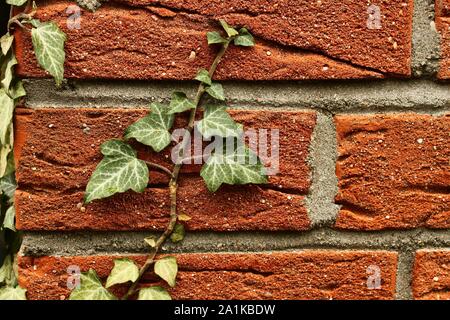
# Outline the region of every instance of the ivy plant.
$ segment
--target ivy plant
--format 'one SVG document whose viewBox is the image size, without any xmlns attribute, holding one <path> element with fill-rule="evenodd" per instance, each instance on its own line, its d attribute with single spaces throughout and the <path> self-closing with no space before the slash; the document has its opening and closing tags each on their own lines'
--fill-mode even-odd
<svg viewBox="0 0 450 320">
<path fill-rule="evenodd" d="M 157 239 L 149 238 L 144 240 L 151 248 L 151 253 L 140 268 L 130 259 L 117 259 L 104 287 L 93 269 L 81 275 L 81 285 L 72 292 L 70 299 L 90 299 L 109 300 L 118 299 L 107 289 L 117 284 L 129 284 L 128 292 L 120 298 L 124 300 L 137 296 L 138 300 L 165 300 L 171 298 L 167 290 L 160 286 L 152 286 L 140 289 L 139 284 L 142 277 L 149 269 L 170 287 L 175 287 L 178 268 L 176 257 L 168 256 L 158 259 L 157 255 L 162 245 L 170 238 L 174 243 L 183 240 L 185 230 L 183 223 L 191 218 L 185 214 L 180 214 L 177 209 L 178 180 L 183 163 L 189 153 L 187 151 L 191 146 L 191 135 L 196 128 L 207 139 L 215 138 L 224 141 L 232 141 L 233 150 L 215 150 L 205 162 L 200 174 L 210 192 L 215 192 L 224 184 L 234 185 L 241 184 L 262 184 L 268 182 L 265 169 L 259 158 L 241 140 L 243 132 L 242 125 L 235 122 L 226 110 L 224 89 L 220 83 L 213 81 L 214 75 L 219 64 L 222 60 L 230 45 L 249 47 L 254 45 L 254 38 L 246 28 L 238 30 L 230 26 L 224 21 L 220 21 L 224 32 L 208 32 L 207 37 L 209 45 L 218 46 L 217 54 L 208 71 L 201 68 L 195 78 L 199 83 L 195 97 L 191 100 L 185 92 L 173 92 L 169 106 L 156 103 L 151 104 L 149 113 L 145 117 L 130 125 L 125 131 L 122 139 L 115 139 L 104 142 L 100 148 L 103 158 L 94 171 L 86 188 L 84 200 L 86 204 L 131 190 L 135 192 L 143 192 L 149 184 L 149 170 L 158 170 L 166 174 L 170 180 L 168 186 L 170 193 L 170 220 L 165 230 Z M 184 136 L 175 152 L 178 156 L 171 169 L 158 164 L 142 160 L 128 142 L 135 140 L 157 152 L 161 152 L 172 144 L 171 131 L 176 116 L 184 116 L 184 112 L 189 112 L 188 123 L 185 129 Z"/>
<path fill-rule="evenodd" d="M 10 17 L 7 28 L 7 32 L 0 39 L 0 173 L 0 300 L 26 300 L 26 290 L 18 286 L 15 264 L 15 255 L 19 248 L 21 241 L 20 233 L 16 231 L 15 224 L 14 193 L 16 188 L 14 159 L 13 155 L 14 133 L 12 118 L 15 107 L 26 94 L 22 82 L 15 77 L 14 69 L 17 64 L 13 45 L 15 38 L 13 33 L 14 29 L 18 27 L 31 34 L 32 41 L 37 61 L 43 69 L 53 76 L 57 85 L 61 85 L 64 73 L 64 62 L 65 58 L 64 47 L 66 36 L 54 22 L 42 22 L 34 18 L 36 7 L 35 3 L 28 0 L 6 0 L 7 4 L 11 5 Z M 20 7 L 24 10 L 13 17 L 14 7 Z"/>
</svg>

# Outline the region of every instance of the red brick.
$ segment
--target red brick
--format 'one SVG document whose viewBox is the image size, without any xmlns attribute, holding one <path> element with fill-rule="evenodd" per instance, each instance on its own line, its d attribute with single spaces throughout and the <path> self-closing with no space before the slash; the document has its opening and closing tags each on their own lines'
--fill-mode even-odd
<svg viewBox="0 0 450 320">
<path fill-rule="evenodd" d="M 440 68 L 438 73 L 438 77 L 442 79 L 450 79 L 450 0 L 437 0 L 436 3 L 436 26 L 438 30 L 441 34 L 441 57 Z"/>
<path fill-rule="evenodd" d="M 16 112 L 16 135 L 15 154 L 18 167 L 17 176 L 19 186 L 16 196 L 17 226 L 23 230 L 135 230 L 162 229 L 167 222 L 168 212 L 168 193 L 164 186 L 168 179 L 159 173 L 151 172 L 151 188 L 143 194 L 126 193 L 104 201 L 98 201 L 88 206 L 84 213 L 76 205 L 82 201 L 83 192 L 91 174 L 100 160 L 99 145 L 108 139 L 121 137 L 125 128 L 146 113 L 141 109 L 32 109 L 18 108 Z M 224 186 L 215 194 L 208 193 L 199 175 L 200 165 L 185 166 L 180 183 L 179 202 L 180 211 L 193 217 L 186 225 L 191 230 L 301 230 L 308 229 L 310 224 L 303 201 L 310 185 L 310 172 L 307 164 L 308 150 L 315 121 L 315 112 L 232 111 L 232 116 L 248 128 L 260 129 L 260 127 L 280 129 L 280 173 L 270 179 L 270 184 L 262 186 Z M 170 148 L 158 155 L 137 144 L 142 157 L 157 162 L 170 168 Z M 83 133 L 84 125 L 90 128 L 89 134 Z"/>
<path fill-rule="evenodd" d="M 411 114 L 394 114 L 390 115 L 342 115 L 335 118 L 338 133 L 339 155 L 336 171 L 339 181 L 339 191 L 335 201 L 342 205 L 336 224 L 337 228 L 359 230 L 406 229 L 419 227 L 440 228 L 450 228 L 450 115 L 438 116 Z"/>
<path fill-rule="evenodd" d="M 444 250 L 421 250 L 416 253 L 413 274 L 413 294 L 415 299 L 426 300 L 450 300 L 450 250 L 446 249 Z"/>
<path fill-rule="evenodd" d="M 379 251 L 303 251 L 299 252 L 263 254 L 187 254 L 176 255 L 179 266 L 176 288 L 169 290 L 174 299 L 288 299 L 393 299 L 395 292 L 397 254 L 393 252 Z M 106 278 L 112 268 L 114 256 L 91 256 L 89 257 L 41 257 L 37 258 L 23 257 L 19 258 L 19 283 L 28 290 L 28 299 L 60 299 L 67 298 L 71 292 L 67 288 L 67 266 L 78 265 L 83 272 L 93 267 L 102 279 Z M 380 268 L 381 289 L 368 289 L 369 266 Z M 146 275 L 143 286 L 153 284 L 158 280 L 151 275 Z M 141 256 L 132 256 L 141 265 L 145 258 Z M 115 288 L 116 295 L 122 293 L 127 288 Z"/>
<path fill-rule="evenodd" d="M 206 32 L 218 27 L 216 21 L 223 18 L 233 25 L 247 26 L 257 38 L 257 46 L 252 49 L 233 49 L 218 71 L 216 79 L 270 80 L 289 79 L 380 78 L 388 76 L 410 76 L 410 71 L 413 0 L 396 0 L 378 3 L 382 17 L 380 29 L 369 29 L 366 24 L 369 17 L 367 3 L 357 0 L 338 2 L 329 0 L 317 1 L 256 0 L 246 1 L 241 0 L 223 1 L 200 0 L 195 1 L 179 0 L 166 1 L 162 4 L 155 0 L 118 0 L 104 4 L 96 13 L 82 12 L 81 29 L 68 30 L 66 8 L 74 2 L 55 0 L 50 0 L 40 5 L 37 15 L 41 20 L 55 20 L 68 35 L 66 71 L 66 78 L 85 79 L 90 78 L 135 79 L 192 79 L 199 68 L 208 66 L 212 61 L 215 49 L 208 48 L 205 37 Z M 16 53 L 20 63 L 18 74 L 23 77 L 43 77 L 44 73 L 38 67 L 34 58 L 29 33 L 17 31 Z M 189 58 L 192 52 L 197 53 L 194 59 Z"/>
</svg>

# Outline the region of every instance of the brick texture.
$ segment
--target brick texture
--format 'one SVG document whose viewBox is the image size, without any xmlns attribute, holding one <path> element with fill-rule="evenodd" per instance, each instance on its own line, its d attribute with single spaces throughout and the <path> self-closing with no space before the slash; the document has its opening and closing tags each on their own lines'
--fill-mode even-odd
<svg viewBox="0 0 450 320">
<path fill-rule="evenodd" d="M 442 79 L 450 79 L 450 0 L 437 0 L 436 3 L 436 26 L 438 30 L 441 34 L 441 61 L 440 68 L 438 73 L 438 77 Z"/>
<path fill-rule="evenodd" d="M 329 0 L 317 1 L 295 0 L 261 0 L 241 1 L 199 0 L 195 1 L 181 0 L 160 1 L 154 0 L 118 0 L 106 2 L 95 14 L 82 10 L 80 29 L 67 28 L 68 15 L 65 9 L 74 2 L 56 0 L 41 2 L 37 15 L 39 19 L 56 21 L 68 35 L 67 47 L 66 77 L 78 79 L 97 78 L 128 79 L 192 79 L 199 68 L 209 66 L 216 49 L 208 48 L 205 38 L 206 32 L 218 27 L 216 21 L 222 18 L 233 24 L 248 26 L 257 38 L 257 47 L 250 49 L 233 49 L 229 53 L 234 59 L 228 59 L 219 67 L 217 79 L 269 80 L 376 78 L 393 76 L 406 77 L 410 75 L 412 18 L 413 0 L 394 0 L 377 3 L 381 19 L 379 29 L 368 28 L 369 4 L 358 0 L 339 2 Z M 21 77 L 44 77 L 44 73 L 37 65 L 34 57 L 29 33 L 17 31 L 16 53 L 20 64 L 18 72 Z"/>
<path fill-rule="evenodd" d="M 126 110 L 110 109 L 32 109 L 18 108 L 16 112 L 16 136 L 15 153 L 18 170 L 16 174 L 19 186 L 16 197 L 17 227 L 22 230 L 140 230 L 165 229 L 169 210 L 168 192 L 166 188 L 167 178 L 159 173 L 152 172 L 150 188 L 143 194 L 125 193 L 103 201 L 98 201 L 88 206 L 85 211 L 81 211 L 77 205 L 82 202 L 84 189 L 91 174 L 100 160 L 99 145 L 107 139 L 120 138 L 127 126 L 145 114 L 143 109 Z M 310 186 L 310 172 L 307 164 L 308 150 L 316 119 L 314 112 L 233 111 L 232 116 L 248 128 L 260 128 L 262 123 L 266 128 L 280 129 L 280 174 L 271 178 L 270 184 L 262 186 L 224 186 L 215 194 L 209 193 L 199 175 L 200 165 L 189 165 L 185 167 L 180 181 L 179 202 L 180 211 L 193 217 L 187 224 L 189 230 L 212 230 L 221 231 L 244 230 L 307 230 L 310 224 L 304 204 L 304 197 Z M 171 168 L 170 149 L 158 155 L 139 144 L 140 156 Z"/>
<path fill-rule="evenodd" d="M 378 251 L 304 251 L 300 252 L 265 254 L 187 254 L 177 255 L 179 270 L 176 287 L 170 290 L 174 299 L 334 299 L 393 299 L 395 293 L 397 254 L 392 252 Z M 79 266 L 83 272 L 93 267 L 102 279 L 106 278 L 113 265 L 113 256 L 92 256 L 90 257 L 41 257 L 37 258 L 23 257 L 19 258 L 19 284 L 28 289 L 28 299 L 67 299 L 70 293 L 67 287 L 67 267 L 71 265 Z M 371 284 L 369 267 L 374 268 L 375 266 L 379 268 L 382 286 L 378 289 L 369 289 L 368 282 Z M 144 286 L 154 283 L 158 280 L 151 275 L 144 277 Z M 115 287 L 115 291 L 118 295 L 124 292 L 125 288 Z M 145 259 L 141 256 L 132 258 L 142 264 Z"/>
<path fill-rule="evenodd" d="M 335 201 L 342 205 L 335 227 L 344 229 L 363 230 L 397 229 L 423 227 L 436 228 L 450 228 L 450 222 L 450 115 L 438 117 L 414 114 L 401 114 L 397 115 L 343 115 L 335 117 L 339 143 L 339 157 L 336 170 L 339 181 L 339 191 Z"/>
<path fill-rule="evenodd" d="M 416 253 L 414 266 L 413 279 L 413 294 L 415 299 L 428 300 L 450 300 L 450 250 L 446 249 L 447 250 L 421 250 Z"/>
</svg>

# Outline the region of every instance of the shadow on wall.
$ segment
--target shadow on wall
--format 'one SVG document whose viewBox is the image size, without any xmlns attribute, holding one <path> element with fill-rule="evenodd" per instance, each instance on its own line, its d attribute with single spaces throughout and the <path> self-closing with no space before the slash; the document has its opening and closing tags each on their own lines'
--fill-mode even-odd
<svg viewBox="0 0 450 320">
<path fill-rule="evenodd" d="M 0 1 L 0 35 L 2 35 L 6 33 L 7 29 L 7 23 L 9 19 L 10 6 L 7 3 L 6 5 L 6 1 Z"/>
</svg>

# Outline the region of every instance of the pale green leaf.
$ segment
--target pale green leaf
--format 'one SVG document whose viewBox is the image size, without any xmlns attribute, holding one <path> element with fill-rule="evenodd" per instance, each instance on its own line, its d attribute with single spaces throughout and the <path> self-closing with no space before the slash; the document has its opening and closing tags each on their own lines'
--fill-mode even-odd
<svg viewBox="0 0 450 320">
<path fill-rule="evenodd" d="M 27 95 L 23 85 L 22 81 L 18 80 L 20 81 L 16 81 L 14 85 L 10 88 L 10 95 L 13 99 L 17 99 Z"/>
<path fill-rule="evenodd" d="M 6 0 L 7 4 L 13 5 L 16 6 L 20 6 L 24 5 L 27 1 L 28 0 Z"/>
<path fill-rule="evenodd" d="M 37 27 L 32 29 L 31 33 L 32 35 L 32 40 L 36 57 L 38 62 L 41 67 L 54 77 L 57 86 L 59 86 L 62 82 L 64 75 L 64 65 L 65 57 L 64 44 L 66 40 L 66 37 L 65 33 L 61 31 L 56 23 L 52 22 L 46 22 L 42 23 L 39 23 Z"/>
<path fill-rule="evenodd" d="M 153 286 L 155 287 L 149 287 L 141 289 L 139 292 L 138 300 L 172 300 L 171 297 L 167 291 L 163 288 L 158 286 Z"/>
<path fill-rule="evenodd" d="M 156 240 L 154 238 L 150 237 L 146 238 L 144 240 L 150 247 L 154 248 L 156 245 Z"/>
<path fill-rule="evenodd" d="M 9 97 L 6 93 L 4 89 L 0 88 L 0 145 L 4 145 L 7 144 L 8 134 L 13 115 L 14 105 L 14 100 Z"/>
<path fill-rule="evenodd" d="M 14 36 L 11 35 L 8 33 L 4 35 L 0 38 L 1 53 L 2 52 L 4 56 L 6 56 L 12 46 L 14 40 Z"/>
<path fill-rule="evenodd" d="M 26 300 L 26 290 L 18 286 L 16 287 L 12 287 L 7 286 L 0 288 L 0 300 Z"/>
<path fill-rule="evenodd" d="M 85 196 L 85 203 L 89 203 L 97 199 L 101 199 L 109 197 L 117 193 L 122 193 L 131 190 L 140 193 L 144 191 L 148 184 L 149 178 L 149 173 L 148 168 L 145 162 L 137 158 L 137 153 L 130 145 L 118 140 L 111 140 L 102 144 L 101 149 L 102 154 L 105 156 L 93 173 L 87 186 Z"/>
<path fill-rule="evenodd" d="M 229 37 L 233 37 L 239 35 L 238 31 L 235 29 L 229 26 L 227 22 L 224 20 L 220 20 L 220 23 L 225 31 Z"/>
<path fill-rule="evenodd" d="M 171 135 L 169 131 L 173 124 L 174 116 L 169 114 L 169 108 L 154 102 L 151 106 L 151 112 L 147 116 L 128 127 L 125 133 L 125 138 L 129 139 L 133 138 L 140 142 L 153 148 L 156 152 L 160 152 L 170 144 L 171 140 Z"/>
<path fill-rule="evenodd" d="M 189 221 L 193 218 L 185 214 L 179 214 L 178 216 L 178 220 L 181 221 Z"/>
<path fill-rule="evenodd" d="M 212 136 L 229 137 L 238 137 L 241 132 L 241 126 L 235 122 L 227 112 L 225 106 L 206 106 L 205 109 L 204 118 L 197 123 L 197 128 L 202 135 L 207 139 L 211 138 Z"/>
<path fill-rule="evenodd" d="M 8 174 L 8 166 L 9 162 L 8 159 L 10 159 L 11 151 L 12 151 L 12 147 L 9 143 L 1 146 L 0 147 L 0 177 L 4 176 Z"/>
<path fill-rule="evenodd" d="M 17 65 L 17 61 L 15 57 L 11 52 L 10 54 L 8 54 L 6 63 L 5 63 L 3 72 L 2 77 L 1 85 L 2 87 L 5 91 L 5 93 L 9 93 L 9 89 L 14 76 L 14 66 Z M 13 99 L 12 95 L 10 95 Z"/>
<path fill-rule="evenodd" d="M 242 146 L 235 149 L 234 153 L 224 150 L 213 154 L 204 165 L 201 171 L 201 174 L 208 188 L 211 192 L 215 192 L 223 184 L 238 185 L 254 183 L 255 184 L 263 184 L 268 182 L 264 167 L 257 156 L 245 146 Z"/>
<path fill-rule="evenodd" d="M 80 286 L 74 289 L 71 294 L 69 299 L 72 300 L 117 300 L 117 298 L 106 289 L 103 286 L 95 271 L 91 269 L 86 273 L 82 273 L 80 276 Z"/>
<path fill-rule="evenodd" d="M 14 206 L 10 206 L 7 211 L 6 210 L 5 217 L 3 223 L 3 228 L 6 228 L 11 230 L 15 232 L 16 231 L 15 224 L 15 210 Z"/>
<path fill-rule="evenodd" d="M 137 280 L 139 276 L 139 269 L 135 263 L 129 259 L 115 259 L 114 262 L 114 267 L 111 272 L 107 280 L 105 288 L 108 288 L 114 285 L 119 284 L 125 283 L 130 281 L 133 282 Z"/>
<path fill-rule="evenodd" d="M 14 173 L 11 173 L 0 179 L 0 189 L 9 199 L 13 199 L 14 195 L 17 185 Z"/>
<path fill-rule="evenodd" d="M 3 264 L 0 269 L 0 284 L 4 284 L 8 286 L 13 287 L 17 285 L 17 280 L 14 269 L 14 262 L 11 257 L 11 255 L 7 255 L 4 260 Z"/>
<path fill-rule="evenodd" d="M 166 257 L 156 261 L 154 268 L 155 273 L 164 280 L 172 287 L 174 287 L 176 282 L 176 275 L 177 277 L 178 267 L 177 262 L 175 257 Z"/>
<path fill-rule="evenodd" d="M 213 44 L 222 44 L 227 43 L 227 40 L 222 37 L 220 33 L 216 32 L 208 32 L 207 35 L 208 44 L 210 45 Z"/>
<path fill-rule="evenodd" d="M 196 75 L 195 80 L 197 80 L 209 86 L 213 85 L 212 84 L 212 81 L 208 71 L 204 69 L 200 69 L 198 72 L 197 77 Z"/>
<path fill-rule="evenodd" d="M 183 240 L 185 236 L 185 230 L 184 225 L 177 223 L 174 228 L 174 230 L 170 237 L 171 240 L 174 244 Z"/>
<path fill-rule="evenodd" d="M 211 83 L 213 84 L 209 87 L 205 89 L 208 94 L 214 98 L 218 100 L 223 101 L 225 100 L 224 90 L 221 84 L 217 83 Z"/>
<path fill-rule="evenodd" d="M 255 42 L 254 38 L 246 28 L 242 28 L 239 32 L 239 36 L 237 36 L 234 40 L 234 44 L 238 46 L 251 47 L 255 46 Z"/>
<path fill-rule="evenodd" d="M 181 113 L 191 109 L 193 109 L 196 107 L 194 103 L 190 100 L 188 98 L 185 93 L 181 92 L 173 92 L 172 97 L 170 105 L 170 109 L 168 113 L 169 114 Z"/>
</svg>

